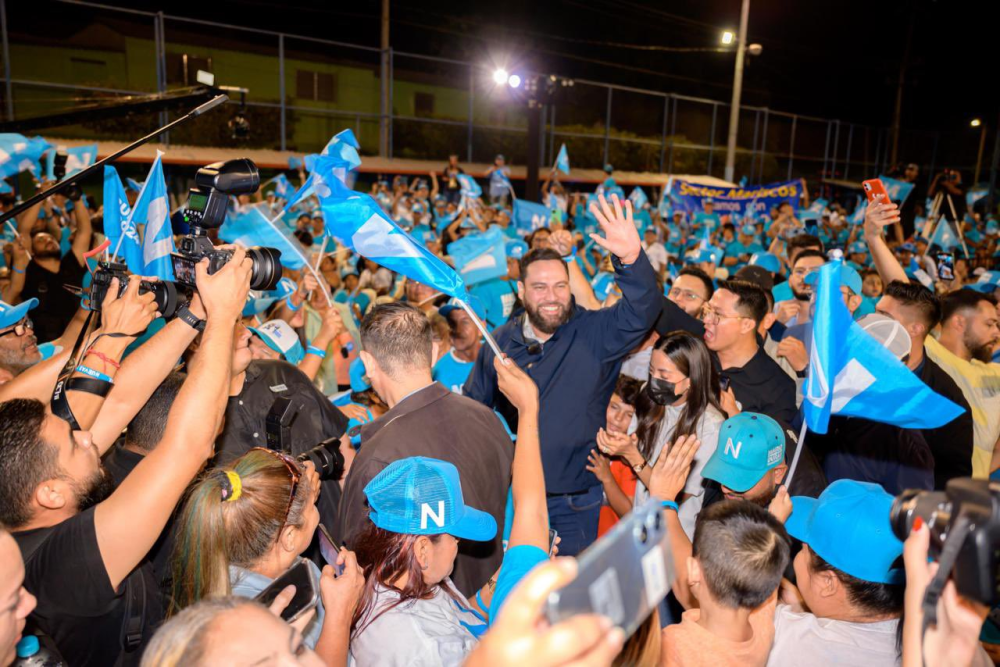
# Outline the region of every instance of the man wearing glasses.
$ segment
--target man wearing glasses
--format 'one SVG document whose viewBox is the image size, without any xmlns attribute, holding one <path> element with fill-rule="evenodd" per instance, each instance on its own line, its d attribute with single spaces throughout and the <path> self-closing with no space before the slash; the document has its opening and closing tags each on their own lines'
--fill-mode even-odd
<svg viewBox="0 0 1000 667">
<path fill-rule="evenodd" d="M 36 299 L 30 299 L 14 307 L 0 300 L 0 384 L 10 381 L 41 360 L 32 322 L 27 313 L 39 304 Z"/>
<path fill-rule="evenodd" d="M 685 312 L 693 317 L 698 317 L 703 307 L 714 293 L 714 287 L 711 279 L 708 274 L 696 267 L 684 267 L 674 281 L 667 295 L 668 299 L 679 306 Z"/>
</svg>

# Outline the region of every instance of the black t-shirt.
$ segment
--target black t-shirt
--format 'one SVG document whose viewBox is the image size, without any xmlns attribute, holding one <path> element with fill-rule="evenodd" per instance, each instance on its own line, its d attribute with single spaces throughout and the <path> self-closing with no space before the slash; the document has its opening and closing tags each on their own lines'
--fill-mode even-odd
<svg viewBox="0 0 1000 667">
<path fill-rule="evenodd" d="M 443 174 L 445 181 L 444 190 L 449 191 L 457 191 L 461 189 L 461 185 L 457 178 L 457 174 L 463 174 L 464 172 L 461 167 L 452 167 L 449 163 L 443 170 Z"/>
<path fill-rule="evenodd" d="M 291 425 L 289 449 L 294 457 L 312 449 L 328 438 L 344 434 L 349 420 L 312 383 L 298 368 L 284 361 L 259 360 L 251 362 L 247 370 L 244 385 L 239 395 L 230 398 L 226 408 L 224 430 L 217 442 L 216 464 L 226 465 L 254 447 L 267 447 L 266 417 L 277 397 L 291 398 L 300 410 Z M 322 493 L 317 504 L 322 522 L 336 542 L 340 539 L 337 534 L 337 518 L 341 489 L 337 481 L 330 480 L 322 482 Z M 345 441 L 343 447 L 351 446 Z"/>
<path fill-rule="evenodd" d="M 138 665 L 143 648 L 163 618 L 162 601 L 150 566 L 145 563 L 139 567 L 139 575 L 145 579 L 145 606 L 142 642 L 137 649 L 127 654 L 122 651 L 121 636 L 126 604 L 126 583 L 122 582 L 117 591 L 113 588 L 99 550 L 94 521 L 94 509 L 91 508 L 54 526 L 12 533 L 26 559 L 24 587 L 37 598 L 38 604 L 30 618 L 37 627 L 52 638 L 69 666 L 83 666 Z"/>
<path fill-rule="evenodd" d="M 34 324 L 34 332 L 40 342 L 47 342 L 58 338 L 72 319 L 80 304 L 80 298 L 64 289 L 63 285 L 81 287 L 86 270 L 80 263 L 73 252 L 69 252 L 61 259 L 58 272 L 53 273 L 43 268 L 35 261 L 29 262 L 26 271 L 24 288 L 22 292 L 22 299 L 38 298 L 39 305 L 31 311 L 31 318 Z"/>
<path fill-rule="evenodd" d="M 736 400 L 740 403 L 743 412 L 755 412 L 767 415 L 782 423 L 792 423 L 797 415 L 796 400 L 796 383 L 767 353 L 761 344 L 756 354 L 741 368 L 730 368 L 723 370 L 719 367 L 717 354 L 712 353 L 713 360 L 717 365 L 721 377 L 728 380 Z"/>
</svg>

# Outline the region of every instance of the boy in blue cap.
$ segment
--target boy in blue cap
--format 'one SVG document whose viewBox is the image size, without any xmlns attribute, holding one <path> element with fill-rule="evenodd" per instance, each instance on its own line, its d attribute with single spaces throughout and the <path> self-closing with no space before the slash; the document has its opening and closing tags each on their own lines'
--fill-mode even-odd
<svg viewBox="0 0 1000 667">
<path fill-rule="evenodd" d="M 895 536 L 889 520 L 893 498 L 878 485 L 850 480 L 840 480 L 830 485 L 819 498 L 792 497 L 792 513 L 785 524 L 788 534 L 805 544 L 794 561 L 798 592 L 808 611 L 798 605 L 779 605 L 775 617 L 775 638 L 768 662 L 769 667 L 801 666 L 805 655 L 807 664 L 885 666 L 898 666 L 897 630 L 903 608 L 905 579 L 901 561 L 903 544 Z"/>
<path fill-rule="evenodd" d="M 722 263 L 730 270 L 731 274 L 737 271 L 749 262 L 752 256 L 758 253 L 764 253 L 765 249 L 756 241 L 756 231 L 752 224 L 746 224 L 739 228 L 738 239 L 729 243 L 725 249 L 725 257 Z"/>
</svg>

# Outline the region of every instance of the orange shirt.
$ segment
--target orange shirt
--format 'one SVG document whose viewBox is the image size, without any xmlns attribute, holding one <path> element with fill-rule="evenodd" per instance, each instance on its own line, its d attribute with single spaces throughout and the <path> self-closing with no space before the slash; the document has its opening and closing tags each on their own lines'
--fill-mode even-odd
<svg viewBox="0 0 1000 667">
<path fill-rule="evenodd" d="M 692 609 L 683 613 L 681 623 L 668 626 L 662 632 L 660 667 L 763 667 L 766 663 L 774 638 L 774 618 L 777 596 L 773 594 L 770 599 L 750 614 L 748 619 L 754 635 L 749 639 L 741 642 L 725 640 L 711 633 L 699 624 L 701 609 Z M 809 659 L 803 658 L 806 665 Z"/>
<path fill-rule="evenodd" d="M 616 482 L 626 496 L 631 500 L 634 496 L 637 478 L 629 465 L 617 459 L 610 461 L 610 468 L 613 476 Z M 616 524 L 619 519 L 614 510 L 609 506 L 606 505 L 601 508 L 599 521 L 598 536 L 603 536 L 610 528 Z"/>
</svg>

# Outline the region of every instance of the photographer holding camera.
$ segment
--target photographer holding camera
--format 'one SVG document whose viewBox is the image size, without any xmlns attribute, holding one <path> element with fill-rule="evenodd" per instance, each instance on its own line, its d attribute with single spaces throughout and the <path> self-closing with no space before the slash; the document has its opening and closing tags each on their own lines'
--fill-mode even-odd
<svg viewBox="0 0 1000 667">
<path fill-rule="evenodd" d="M 954 169 L 944 169 L 934 177 L 928 191 L 928 197 L 935 199 L 939 195 L 943 195 L 943 200 L 939 205 L 939 211 L 944 218 L 954 223 L 964 220 L 967 210 L 966 189 L 962 182 L 961 172 Z"/>
<path fill-rule="evenodd" d="M 50 413 L 42 401 L 20 398 L 0 404 L 0 522 L 11 528 L 22 552 L 26 569 L 25 587 L 39 599 L 31 621 L 52 638 L 71 664 L 135 664 L 162 613 L 160 596 L 149 565 L 143 562 L 188 484 L 212 454 L 213 442 L 224 408 L 225 385 L 229 381 L 233 325 L 245 304 L 251 270 L 242 250 L 236 250 L 228 264 L 211 276 L 206 262 L 196 265 L 197 287 L 207 315 L 203 339 L 191 363 L 188 377 L 172 408 L 163 440 L 109 496 L 112 480 L 100 463 L 100 451 L 91 432 L 73 429 L 68 422 Z M 101 313 L 110 334 L 123 334 L 101 338 L 123 347 L 153 319 L 147 309 L 131 308 L 129 317 L 110 306 L 120 301 L 135 302 L 139 281 L 133 281 L 124 299 L 117 298 L 116 290 L 109 291 Z M 82 425 L 91 423 L 90 405 L 73 405 L 76 420 Z M 119 319 L 116 329 L 106 319 Z"/>
</svg>

